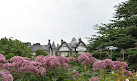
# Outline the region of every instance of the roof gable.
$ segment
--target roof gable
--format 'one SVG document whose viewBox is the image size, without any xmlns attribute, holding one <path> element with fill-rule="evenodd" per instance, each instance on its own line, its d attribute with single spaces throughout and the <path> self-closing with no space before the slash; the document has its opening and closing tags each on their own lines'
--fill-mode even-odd
<svg viewBox="0 0 137 81">
<path fill-rule="evenodd" d="M 58 51 L 67 51 L 71 52 L 71 49 L 69 45 L 64 41 L 59 47 L 57 50 Z"/>
</svg>

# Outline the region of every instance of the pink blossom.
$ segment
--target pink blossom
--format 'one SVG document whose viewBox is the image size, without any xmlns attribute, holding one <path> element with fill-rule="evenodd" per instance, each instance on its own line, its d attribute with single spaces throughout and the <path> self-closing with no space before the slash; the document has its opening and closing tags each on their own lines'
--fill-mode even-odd
<svg viewBox="0 0 137 81">
<path fill-rule="evenodd" d="M 73 57 L 68 57 L 69 61 L 75 61 L 77 59 Z"/>
<path fill-rule="evenodd" d="M 104 59 L 106 60 L 102 60 L 102 68 L 106 69 L 109 65 L 111 67 L 113 63 L 111 59 Z"/>
<path fill-rule="evenodd" d="M 125 70 L 125 75 L 129 77 L 132 77 L 133 75 L 132 71 Z"/>
<path fill-rule="evenodd" d="M 57 56 L 51 55 L 47 56 L 43 58 L 43 63 L 45 67 L 49 67 L 52 66 L 50 67 L 59 66 L 60 65 L 60 61 L 59 63 Z"/>
<path fill-rule="evenodd" d="M 76 76 L 76 75 L 80 76 L 80 74 L 75 70 L 73 70 L 74 75 Z"/>
<path fill-rule="evenodd" d="M 36 57 L 35 60 L 37 62 L 41 62 L 42 64 L 43 58 L 46 56 L 42 55 L 40 55 Z"/>
<path fill-rule="evenodd" d="M 13 81 L 13 78 L 11 74 L 3 74 L 2 77 L 3 78 L 2 81 Z"/>
<path fill-rule="evenodd" d="M 13 64 L 9 63 L 5 63 L 7 64 L 3 64 L 3 69 L 5 69 L 9 70 L 13 68 Z"/>
<path fill-rule="evenodd" d="M 93 64 L 93 69 L 94 71 L 98 71 L 102 69 L 102 62 L 98 61 Z"/>
<path fill-rule="evenodd" d="M 42 65 L 42 63 L 34 61 L 31 61 L 31 64 L 34 66 L 41 67 Z"/>
<path fill-rule="evenodd" d="M 89 80 L 92 81 L 100 81 L 101 79 L 97 76 L 93 77 Z"/>
<path fill-rule="evenodd" d="M 30 58 L 25 57 L 21 57 L 24 59 L 22 60 L 26 60 L 30 61 Z"/>
<path fill-rule="evenodd" d="M 128 66 L 128 65 L 122 62 L 118 61 L 113 61 L 112 69 L 118 69 L 122 70 L 124 68 Z"/>
<path fill-rule="evenodd" d="M 23 62 L 24 59 L 20 56 L 15 56 L 11 58 L 10 61 L 11 62 L 19 62 L 17 61 Z"/>
<path fill-rule="evenodd" d="M 46 69 L 42 67 L 40 67 L 39 70 L 39 74 L 41 75 L 45 75 L 46 73 Z"/>
<path fill-rule="evenodd" d="M 53 60 L 49 61 L 48 66 L 52 67 L 56 67 L 61 65 L 59 61 L 56 59 L 51 59 Z"/>
<path fill-rule="evenodd" d="M 58 59 L 60 63 L 65 63 L 70 62 L 70 60 L 63 56 L 58 56 Z"/>
<path fill-rule="evenodd" d="M 8 62 L 5 57 L 1 54 L 0 55 L 0 63 L 8 63 Z"/>
<path fill-rule="evenodd" d="M 83 65 L 92 65 L 98 60 L 96 58 L 92 57 L 92 55 L 88 53 L 84 53 L 86 54 L 83 54 L 78 57 L 78 61 L 83 63 L 81 64 Z"/>
<path fill-rule="evenodd" d="M 7 72 L 9 71 L 3 70 L 1 72 L 0 70 L 0 74 L 2 77 L 2 81 L 13 81 L 13 79 L 12 75 Z"/>
<path fill-rule="evenodd" d="M 69 66 L 68 63 L 64 63 L 61 65 L 65 68 L 67 68 Z"/>
</svg>

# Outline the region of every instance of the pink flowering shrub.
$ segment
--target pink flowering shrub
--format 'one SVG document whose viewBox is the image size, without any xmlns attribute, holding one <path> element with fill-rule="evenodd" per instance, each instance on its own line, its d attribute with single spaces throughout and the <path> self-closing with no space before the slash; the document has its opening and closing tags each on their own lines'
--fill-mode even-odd
<svg viewBox="0 0 137 81">
<path fill-rule="evenodd" d="M 75 70 L 73 70 L 74 75 L 76 76 L 80 76 L 80 74 Z"/>
<path fill-rule="evenodd" d="M 41 55 L 37 56 L 34 60 L 34 61 L 39 62 L 41 62 L 42 63 L 45 56 L 44 55 Z"/>
<path fill-rule="evenodd" d="M 13 63 L 7 63 L 3 65 L 3 68 L 10 71 L 10 72 L 19 73 L 30 73 L 40 75 L 45 75 L 46 73 L 46 69 L 42 67 L 42 64 L 40 62 L 30 61 L 30 59 L 25 57 L 26 58 L 18 56 L 15 56 L 13 57 L 9 60 Z"/>
<path fill-rule="evenodd" d="M 13 81 L 13 79 L 12 75 L 7 72 L 9 71 L 3 70 L 1 71 L 0 72 L 0 76 L 2 76 L 2 81 Z"/>
<path fill-rule="evenodd" d="M 7 63 L 8 62 L 5 57 L 1 54 L 0 55 L 0 63 Z"/>
<path fill-rule="evenodd" d="M 94 71 L 98 71 L 102 69 L 108 69 L 108 67 L 113 70 L 116 69 L 122 70 L 123 69 L 128 66 L 128 65 L 122 62 L 118 61 L 113 61 L 110 59 L 106 59 L 104 60 L 95 62 L 93 65 L 93 69 Z"/>
<path fill-rule="evenodd" d="M 134 76 L 133 75 L 132 71 L 131 71 L 126 70 L 124 71 L 126 76 L 130 77 Z"/>
<path fill-rule="evenodd" d="M 2 64 L 8 63 L 8 62 L 5 57 L 1 54 L 0 55 L 0 68 L 4 65 Z"/>
<path fill-rule="evenodd" d="M 58 59 L 58 57 L 53 55 L 54 56 L 50 55 L 49 56 L 45 56 L 42 61 L 42 63 L 43 63 L 45 67 L 56 67 L 61 65 Z"/>
<path fill-rule="evenodd" d="M 100 71 L 102 68 L 102 62 L 98 61 L 94 63 L 93 66 L 93 70 L 96 71 Z"/>
<path fill-rule="evenodd" d="M 101 79 L 97 76 L 93 77 L 89 80 L 92 81 L 100 81 Z"/>
<path fill-rule="evenodd" d="M 77 59 L 73 57 L 68 57 L 69 61 L 72 62 L 70 61 L 75 61 Z"/>
<path fill-rule="evenodd" d="M 47 55 L 49 56 L 37 56 L 35 59 L 36 62 L 40 62 L 43 66 L 47 68 L 54 67 L 54 68 L 57 67 L 61 66 L 65 68 L 69 66 L 68 63 L 69 62 L 71 61 L 67 58 L 63 56 Z"/>
<path fill-rule="evenodd" d="M 112 69 L 118 69 L 122 70 L 124 68 L 128 66 L 126 63 L 118 61 L 113 61 Z"/>
<path fill-rule="evenodd" d="M 85 53 L 83 54 L 78 57 L 78 61 L 83 63 L 81 64 L 83 65 L 93 65 L 97 60 L 97 59 L 93 57 L 90 53 Z"/>
</svg>

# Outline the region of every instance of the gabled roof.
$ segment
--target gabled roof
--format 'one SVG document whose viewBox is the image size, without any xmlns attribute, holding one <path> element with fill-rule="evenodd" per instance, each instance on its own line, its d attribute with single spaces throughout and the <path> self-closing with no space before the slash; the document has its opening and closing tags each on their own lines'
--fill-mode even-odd
<svg viewBox="0 0 137 81">
<path fill-rule="evenodd" d="M 84 45 L 86 48 L 86 44 L 82 41 L 78 41 L 80 42 L 76 45 L 76 49 L 78 46 L 83 46 Z M 82 43 L 83 45 L 79 45 Z"/>
<path fill-rule="evenodd" d="M 44 50 L 45 51 L 49 51 L 50 47 L 50 45 L 34 45 L 30 46 L 32 52 L 37 50 L 40 49 Z"/>
<path fill-rule="evenodd" d="M 67 45 L 69 44 L 64 41 L 57 49 L 57 52 L 59 52 L 59 50 L 62 46 L 64 43 L 66 46 L 66 48 L 67 46 L 70 52 L 72 51 L 69 45 Z"/>
</svg>

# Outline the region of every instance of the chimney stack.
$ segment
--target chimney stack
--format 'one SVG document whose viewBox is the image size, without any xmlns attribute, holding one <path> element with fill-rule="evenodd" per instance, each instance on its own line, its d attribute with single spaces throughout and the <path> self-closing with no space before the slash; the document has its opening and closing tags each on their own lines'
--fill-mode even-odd
<svg viewBox="0 0 137 81">
<path fill-rule="evenodd" d="M 63 43 L 63 39 L 61 39 L 61 45 Z"/>
<path fill-rule="evenodd" d="M 80 43 L 81 39 L 81 38 L 78 39 Z"/>
<path fill-rule="evenodd" d="M 50 40 L 48 40 L 48 45 L 51 45 Z"/>
</svg>

